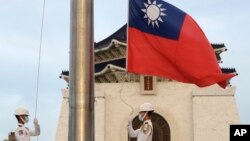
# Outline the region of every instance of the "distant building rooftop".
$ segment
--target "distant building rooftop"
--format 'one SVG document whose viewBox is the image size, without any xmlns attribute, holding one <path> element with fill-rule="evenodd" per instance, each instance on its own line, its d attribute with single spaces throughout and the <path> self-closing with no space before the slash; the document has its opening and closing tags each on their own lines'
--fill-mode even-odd
<svg viewBox="0 0 250 141">
<path fill-rule="evenodd" d="M 94 44 L 94 48 L 95 48 L 94 52 L 95 56 L 94 60 L 95 64 L 95 81 L 100 83 L 105 82 L 138 81 L 139 81 L 139 77 L 136 77 L 136 74 L 130 74 L 126 72 L 126 53 L 127 43 L 126 45 L 127 39 L 127 26 L 126 24 L 123 26 L 111 35 L 103 40 L 99 42 Z M 220 55 L 222 52 L 227 51 L 227 48 L 226 48 L 224 43 L 216 44 L 217 43 L 213 43 L 211 44 L 215 52 L 216 58 L 217 56 L 218 63 L 222 63 Z M 222 72 L 225 73 L 236 73 L 236 72 L 235 68 L 222 68 Z M 69 81 L 68 76 L 69 76 L 69 72 L 64 70 L 61 74 L 60 78 L 64 78 L 67 82 Z M 164 78 L 159 78 L 156 80 L 161 81 L 172 81 Z M 128 77 L 128 75 L 133 75 L 133 77 Z"/>
</svg>

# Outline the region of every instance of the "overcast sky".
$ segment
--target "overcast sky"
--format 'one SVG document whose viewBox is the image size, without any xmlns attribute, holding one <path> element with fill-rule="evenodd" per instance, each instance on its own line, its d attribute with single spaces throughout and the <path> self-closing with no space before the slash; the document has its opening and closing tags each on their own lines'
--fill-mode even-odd
<svg viewBox="0 0 250 141">
<path fill-rule="evenodd" d="M 28 107 L 31 115 L 30 120 L 29 127 L 33 127 L 32 122 L 34 118 L 37 66 L 42 7 L 42 0 L 0 0 L 0 101 L 0 141 L 7 137 L 8 133 L 16 128 L 16 120 L 13 115 L 15 108 L 21 105 Z M 249 58 L 250 54 L 249 42 L 250 24 L 250 0 L 242 0 L 238 1 L 232 0 L 168 0 L 168 2 L 176 6 L 190 14 L 198 23 L 204 31 L 211 43 L 225 43 L 228 49 L 221 57 L 224 62 L 221 66 L 226 67 L 235 67 L 239 75 L 230 82 L 237 87 L 236 96 L 236 100 L 240 116 L 241 122 L 245 124 L 250 124 L 250 95 L 249 91 L 250 69 L 250 62 Z M 69 4 L 70 0 L 47 0 L 46 3 L 44 27 L 44 34 L 41 61 L 40 82 L 40 86 L 38 106 L 38 118 L 41 125 L 42 135 L 38 138 L 42 141 L 53 141 L 55 138 L 56 127 L 62 99 L 61 93 L 61 89 L 67 86 L 66 82 L 60 79 L 59 76 L 62 70 L 68 70 L 69 64 Z M 95 41 L 100 41 L 111 34 L 127 22 L 127 0 L 95 0 Z"/>
</svg>

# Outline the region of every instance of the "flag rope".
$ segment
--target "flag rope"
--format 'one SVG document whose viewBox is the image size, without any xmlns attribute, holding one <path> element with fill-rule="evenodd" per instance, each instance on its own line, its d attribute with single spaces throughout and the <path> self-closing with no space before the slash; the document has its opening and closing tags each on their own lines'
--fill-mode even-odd
<svg viewBox="0 0 250 141">
<path fill-rule="evenodd" d="M 128 79 L 128 73 L 126 73 L 124 77 L 124 80 L 122 82 L 121 89 L 119 91 L 120 96 L 120 100 L 127 106 L 131 109 L 129 116 L 130 119 L 132 115 L 133 115 L 134 111 L 134 109 L 132 105 L 131 105 L 123 99 L 122 95 L 125 83 L 125 80 Z M 120 131 L 121 136 L 120 134 L 120 137 L 122 137 L 123 131 L 122 133 L 122 128 Z M 132 140 L 130 139 L 132 138 L 128 137 L 128 141 Z"/>
<path fill-rule="evenodd" d="M 36 94 L 35 109 L 35 116 L 36 118 L 37 114 L 38 100 L 39 88 L 40 72 L 41 58 L 42 47 L 43 33 L 44 18 L 45 6 L 45 0 L 43 0 L 43 4 L 42 15 L 42 19 L 40 33 L 40 40 L 39 45 L 38 60 L 37 73 L 36 90 Z"/>
<path fill-rule="evenodd" d="M 45 8 L 45 4 L 46 0 L 43 0 L 42 13 L 41 27 L 40 32 L 39 50 L 38 55 L 38 61 L 37 72 L 36 87 L 36 91 L 35 106 L 35 118 L 37 117 L 38 101 L 39 94 L 39 90 L 40 74 L 41 58 L 42 47 L 43 35 L 44 19 Z M 37 135 L 37 141 L 39 140 Z"/>
</svg>

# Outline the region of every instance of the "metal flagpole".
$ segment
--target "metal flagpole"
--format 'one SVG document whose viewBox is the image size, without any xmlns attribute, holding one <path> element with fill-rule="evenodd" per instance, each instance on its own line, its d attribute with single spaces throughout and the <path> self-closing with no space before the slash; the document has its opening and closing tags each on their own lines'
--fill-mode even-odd
<svg viewBox="0 0 250 141">
<path fill-rule="evenodd" d="M 70 39 L 70 71 L 69 75 L 70 79 L 69 83 L 70 99 L 70 104 L 69 111 L 70 109 L 69 122 L 69 132 L 68 141 L 94 141 L 94 102 L 93 87 L 94 83 L 93 68 L 93 45 L 94 47 L 93 38 L 93 0 L 71 0 L 71 6 Z"/>
</svg>

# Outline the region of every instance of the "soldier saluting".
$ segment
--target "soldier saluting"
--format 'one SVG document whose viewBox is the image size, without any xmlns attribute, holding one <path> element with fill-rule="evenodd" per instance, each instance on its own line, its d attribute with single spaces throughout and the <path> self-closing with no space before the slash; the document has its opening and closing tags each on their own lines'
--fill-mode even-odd
<svg viewBox="0 0 250 141">
<path fill-rule="evenodd" d="M 137 138 L 137 141 L 152 141 L 153 133 L 153 126 L 150 117 L 154 110 L 152 104 L 150 103 L 145 103 L 141 105 L 139 109 L 139 114 L 138 116 L 139 120 L 143 122 L 142 126 L 138 129 L 134 130 L 132 126 L 132 118 L 129 118 L 128 122 L 128 126 L 127 129 L 130 137 L 133 138 Z"/>
<path fill-rule="evenodd" d="M 18 126 L 16 130 L 15 131 L 15 137 L 16 141 L 30 141 L 30 136 L 36 136 L 40 135 L 40 125 L 38 124 L 38 120 L 35 118 L 33 122 L 34 123 L 35 131 L 31 130 L 25 126 L 26 122 L 27 124 L 29 120 L 29 111 L 27 109 L 20 107 L 21 108 L 17 108 L 15 112 L 15 116 L 16 116 L 18 122 Z"/>
</svg>

